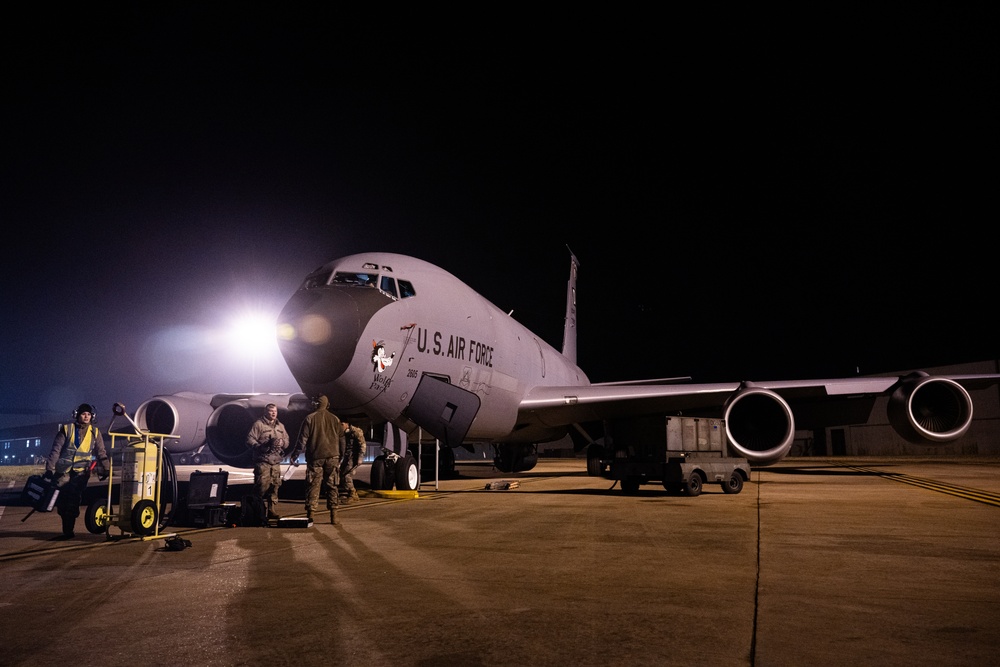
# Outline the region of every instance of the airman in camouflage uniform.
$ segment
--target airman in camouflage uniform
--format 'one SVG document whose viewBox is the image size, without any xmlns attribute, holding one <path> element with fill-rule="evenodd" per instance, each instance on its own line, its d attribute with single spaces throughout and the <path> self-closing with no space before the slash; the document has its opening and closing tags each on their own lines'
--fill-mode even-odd
<svg viewBox="0 0 1000 667">
<path fill-rule="evenodd" d="M 267 518 L 272 519 L 281 518 L 276 510 L 278 499 L 278 491 L 282 482 L 280 464 L 290 443 L 288 434 L 283 424 L 278 421 L 278 413 L 276 404 L 270 403 L 265 408 L 264 414 L 253 424 L 247 436 L 246 444 L 253 451 L 254 473 L 254 491 L 261 499 L 267 509 Z"/>
<path fill-rule="evenodd" d="M 355 425 L 349 424 L 346 420 L 342 420 L 345 432 L 346 449 L 341 461 L 339 494 L 341 503 L 346 504 L 360 499 L 354 484 L 353 477 L 355 471 L 362 462 L 367 449 L 367 445 L 363 430 Z"/>
</svg>

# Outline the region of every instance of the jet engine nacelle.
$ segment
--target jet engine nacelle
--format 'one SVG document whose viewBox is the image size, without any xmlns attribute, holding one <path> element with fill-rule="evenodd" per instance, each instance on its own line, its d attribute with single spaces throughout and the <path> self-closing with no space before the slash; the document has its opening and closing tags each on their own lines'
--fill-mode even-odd
<svg viewBox="0 0 1000 667">
<path fill-rule="evenodd" d="M 533 469 L 538 462 L 537 446 L 532 444 L 503 443 L 494 445 L 494 466 L 500 471 L 506 473 L 524 472 Z"/>
<path fill-rule="evenodd" d="M 246 444 L 247 435 L 254 422 L 263 415 L 265 406 L 269 403 L 274 403 L 278 408 L 278 419 L 285 426 L 290 438 L 289 448 L 294 447 L 300 426 L 306 415 L 314 409 L 311 400 L 303 394 L 278 395 L 272 394 L 263 394 L 245 397 L 227 402 L 215 409 L 209 417 L 206 430 L 208 445 L 214 456 L 227 465 L 244 468 L 253 468 L 251 451 Z"/>
<path fill-rule="evenodd" d="M 948 442 L 963 436 L 971 425 L 973 414 L 972 400 L 966 389 L 956 382 L 947 378 L 933 377 L 923 372 L 917 372 L 902 378 L 890 397 L 887 410 L 890 423 L 900 436 L 914 444 L 938 444 Z"/>
<path fill-rule="evenodd" d="M 753 464 L 768 465 L 785 457 L 790 450 L 794 439 L 794 418 L 791 408 L 781 396 L 770 390 L 753 386 L 752 383 L 743 383 L 739 389 L 730 396 L 725 405 L 724 419 L 730 447 Z"/>
<path fill-rule="evenodd" d="M 173 454 L 180 454 L 194 450 L 206 444 L 206 426 L 213 411 L 212 400 L 215 395 L 209 394 L 180 393 L 171 395 L 156 396 L 139 405 L 134 416 L 135 423 L 140 429 L 153 433 L 175 436 L 166 440 L 164 446 L 167 451 Z"/>
</svg>

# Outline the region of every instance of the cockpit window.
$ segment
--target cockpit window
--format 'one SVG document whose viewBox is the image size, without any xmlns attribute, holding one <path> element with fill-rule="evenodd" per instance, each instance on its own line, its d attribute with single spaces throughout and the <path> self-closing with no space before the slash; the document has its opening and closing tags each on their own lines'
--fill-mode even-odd
<svg viewBox="0 0 1000 667">
<path fill-rule="evenodd" d="M 415 296 L 416 292 L 411 282 L 404 280 L 397 280 L 388 274 L 380 276 L 376 273 L 338 271 L 334 274 L 332 269 L 319 269 L 305 278 L 300 289 L 311 289 L 317 287 L 329 285 L 345 285 L 367 287 L 378 287 L 384 292 L 395 298 L 406 298 Z"/>
<path fill-rule="evenodd" d="M 394 297 L 397 297 L 395 282 L 395 279 L 389 276 L 381 276 L 380 289 L 385 292 Z"/>
<path fill-rule="evenodd" d="M 374 274 L 362 273 L 344 272 L 338 271 L 333 278 L 332 284 L 344 284 L 368 287 L 375 287 L 377 276 Z"/>
<path fill-rule="evenodd" d="M 300 289 L 309 289 L 327 284 L 333 269 L 328 270 L 315 272 L 306 277 Z"/>
</svg>

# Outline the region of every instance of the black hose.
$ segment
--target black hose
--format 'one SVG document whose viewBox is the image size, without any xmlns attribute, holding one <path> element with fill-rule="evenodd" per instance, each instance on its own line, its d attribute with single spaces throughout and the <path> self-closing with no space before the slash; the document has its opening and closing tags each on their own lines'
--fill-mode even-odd
<svg viewBox="0 0 1000 667">
<path fill-rule="evenodd" d="M 160 513 L 159 530 L 162 530 L 171 523 L 179 505 L 179 497 L 178 484 L 175 466 L 171 454 L 163 450 L 163 467 L 164 477 L 169 477 L 170 489 L 170 508 L 169 512 L 163 512 L 163 509 L 166 505 L 166 500 L 161 503 Z M 161 479 L 161 499 L 162 497 L 163 482 Z"/>
</svg>

